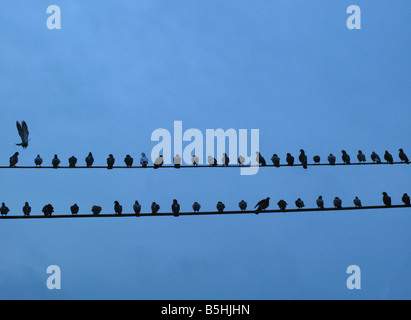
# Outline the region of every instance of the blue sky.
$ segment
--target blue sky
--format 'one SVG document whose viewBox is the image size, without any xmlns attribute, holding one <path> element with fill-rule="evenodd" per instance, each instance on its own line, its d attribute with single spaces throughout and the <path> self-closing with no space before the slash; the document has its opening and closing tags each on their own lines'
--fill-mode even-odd
<svg viewBox="0 0 411 320">
<path fill-rule="evenodd" d="M 345 149 L 354 160 L 359 148 L 369 157 L 373 150 L 382 155 L 387 148 L 396 158 L 401 147 L 411 156 L 410 129 L 410 2 L 397 0 L 389 2 L 356 0 L 362 11 L 362 31 L 351 31 L 346 28 L 346 9 L 354 1 L 216 1 L 56 1 L 8 1 L 3 1 L 0 16 L 0 120 L 0 163 L 5 166 L 13 152 L 20 151 L 20 165 L 31 165 L 38 153 L 48 165 L 56 153 L 64 163 L 74 154 L 82 163 L 90 150 L 102 166 L 111 152 L 120 163 L 128 153 L 138 160 L 141 152 L 149 154 L 155 143 L 150 141 L 151 133 L 158 128 L 173 129 L 173 120 L 183 120 L 183 129 L 260 129 L 260 151 L 267 160 L 276 152 L 284 162 L 287 151 L 297 156 L 299 148 L 305 149 L 310 160 L 317 153 L 324 159 L 333 152 L 340 161 L 340 150 Z M 216 216 L 130 219 L 4 220 L 0 224 L 0 299 L 318 299 L 411 299 L 410 209 L 395 210 L 277 215 Z M 145 213 L 153 200 L 161 205 L 160 212 L 168 211 L 174 198 L 178 199 L 184 211 L 190 210 L 193 202 L 198 201 L 204 210 L 214 210 L 217 202 L 222 200 L 228 209 L 236 209 L 240 200 L 245 199 L 250 206 L 269 195 L 272 199 L 271 208 L 282 198 L 291 205 L 300 196 L 310 208 L 321 193 L 328 204 L 338 195 L 347 206 L 356 195 L 367 205 L 381 204 L 384 190 L 400 205 L 402 193 L 410 193 L 409 166 L 341 167 L 263 169 L 255 176 L 241 176 L 237 169 L 163 170 L 2 170 L 0 178 L 0 201 L 6 202 L 12 214 L 20 214 L 26 200 L 38 214 L 46 203 L 52 203 L 57 213 L 68 213 L 71 204 L 78 203 L 81 212 L 89 213 L 92 205 L 101 204 L 104 213 L 112 213 L 114 200 L 118 200 L 129 213 L 135 200 L 139 200 Z M 346 268 L 353 263 L 361 267 L 363 290 L 351 291 L 346 288 Z M 46 288 L 47 266 L 57 264 L 62 270 L 62 291 L 51 291 Z M 46 8 L 52 4 L 60 5 L 63 29 L 51 31 L 46 28 Z M 29 125 L 31 141 L 27 151 L 14 146 L 18 140 L 15 120 L 25 120 Z"/>
</svg>

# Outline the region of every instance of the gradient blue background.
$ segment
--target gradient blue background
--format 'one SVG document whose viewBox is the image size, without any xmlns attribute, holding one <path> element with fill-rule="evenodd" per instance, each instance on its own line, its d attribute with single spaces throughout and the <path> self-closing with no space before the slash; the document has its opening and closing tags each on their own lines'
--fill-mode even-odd
<svg viewBox="0 0 411 320">
<path fill-rule="evenodd" d="M 287 151 L 297 156 L 299 148 L 305 148 L 310 160 L 318 153 L 324 161 L 331 151 L 340 159 L 340 149 L 346 149 L 355 162 L 358 148 L 368 156 L 374 150 L 381 155 L 388 148 L 397 159 L 400 146 L 411 156 L 410 129 L 410 53 L 411 3 L 407 0 L 385 1 L 323 1 L 315 0 L 247 1 L 196 0 L 150 1 L 8 1 L 2 1 L 0 15 L 0 163 L 5 166 L 13 152 L 20 151 L 20 165 L 31 165 L 39 153 L 48 165 L 56 152 L 65 165 L 69 156 L 76 155 L 82 164 L 88 152 L 92 150 L 98 164 L 104 165 L 108 154 L 113 153 L 119 165 L 128 152 L 138 161 L 141 152 L 150 153 L 154 143 L 150 141 L 152 131 L 158 128 L 173 129 L 173 120 L 183 120 L 183 129 L 260 129 L 260 152 L 268 160 L 276 152 L 284 162 Z M 274 215 L 164 217 L 152 218 L 40 220 L 0 220 L 0 299 L 130 299 L 411 299 L 410 208 L 392 210 Z M 68 214 L 70 205 L 77 201 L 81 211 L 89 213 L 92 205 L 101 204 L 104 213 L 113 213 L 113 200 L 118 200 L 129 213 L 136 198 L 147 212 L 152 201 L 159 202 L 162 212 L 169 211 L 173 197 L 178 199 L 184 211 L 190 210 L 194 201 L 200 202 L 203 210 L 214 210 L 219 199 L 232 211 L 243 198 L 251 205 L 268 196 L 273 199 L 271 209 L 281 197 L 291 205 L 300 196 L 310 208 L 321 193 L 328 206 L 337 194 L 349 206 L 357 195 L 365 205 L 381 204 L 383 190 L 391 195 L 395 204 L 400 204 L 403 192 L 411 193 L 410 166 L 384 166 L 263 169 L 257 176 L 241 177 L 238 169 L 160 170 L 0 170 L 0 201 L 6 202 L 14 216 L 20 213 L 25 201 L 29 201 L 35 214 L 50 201 L 58 214 Z M 46 286 L 46 267 L 53 264 L 59 265 L 62 272 L 62 291 L 49 291 Z M 353 3 L 362 8 L 362 31 L 351 31 L 346 28 L 346 9 Z M 347 266 L 357 264 L 362 269 L 362 291 L 351 291 L 346 288 Z M 15 120 L 27 120 L 32 140 L 27 151 L 14 146 L 18 139 Z M 62 12 L 62 30 L 46 29 L 46 8 L 53 3 L 59 5 Z"/>
</svg>

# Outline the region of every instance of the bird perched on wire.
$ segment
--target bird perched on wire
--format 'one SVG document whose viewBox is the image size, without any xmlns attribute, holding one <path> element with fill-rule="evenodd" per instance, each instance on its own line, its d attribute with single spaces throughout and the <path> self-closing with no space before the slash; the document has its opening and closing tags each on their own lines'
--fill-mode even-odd
<svg viewBox="0 0 411 320">
<path fill-rule="evenodd" d="M 286 161 L 289 166 L 293 166 L 294 164 L 294 162 L 295 158 L 289 153 L 287 153 L 286 160 Z"/>
<path fill-rule="evenodd" d="M 331 153 L 328 157 L 328 161 L 330 165 L 335 165 L 336 161 L 336 157 Z"/>
<path fill-rule="evenodd" d="M 164 162 L 163 155 L 159 155 L 156 159 L 154 163 L 154 169 L 157 169 L 162 166 Z"/>
<path fill-rule="evenodd" d="M 385 151 L 384 158 L 387 162 L 387 163 L 392 164 L 393 164 L 393 156 L 387 151 Z"/>
<path fill-rule="evenodd" d="M 109 157 L 107 159 L 107 169 L 109 170 L 113 169 L 114 163 L 115 163 L 115 159 L 113 155 L 111 154 L 109 154 Z"/>
<path fill-rule="evenodd" d="M 320 156 L 317 155 L 313 157 L 313 160 L 315 164 L 319 164 L 321 159 Z"/>
<path fill-rule="evenodd" d="M 406 192 L 402 197 L 402 202 L 403 200 L 404 205 L 409 206 L 410 206 L 410 198 L 407 194 Z"/>
<path fill-rule="evenodd" d="M 37 167 L 41 167 L 41 166 L 43 162 L 43 159 L 39 156 L 41 155 L 37 155 L 37 156 L 34 160 L 35 166 Z"/>
<path fill-rule="evenodd" d="M 56 154 L 55 156 L 54 154 L 54 157 L 52 161 L 52 165 L 54 169 L 57 169 L 59 166 L 61 162 Z"/>
<path fill-rule="evenodd" d="M 280 200 L 277 204 L 281 211 L 285 211 L 287 206 L 287 204 L 284 200 Z"/>
<path fill-rule="evenodd" d="M 174 165 L 175 168 L 179 168 L 181 167 L 182 159 L 178 154 L 174 157 L 173 161 Z"/>
<path fill-rule="evenodd" d="M 51 216 L 54 211 L 54 207 L 50 204 L 48 204 L 44 206 L 42 210 L 42 212 L 43 212 L 45 216 Z"/>
<path fill-rule="evenodd" d="M 152 214 L 154 214 L 158 213 L 158 212 L 160 208 L 160 206 L 155 202 L 153 202 L 151 206 Z"/>
<path fill-rule="evenodd" d="M 1 208 L 0 207 L 0 212 L 1 216 L 6 215 L 10 212 L 10 209 L 6 206 L 4 202 L 3 201 Z"/>
<path fill-rule="evenodd" d="M 200 161 L 198 160 L 200 160 L 198 156 L 194 155 L 193 155 L 191 159 L 193 166 L 198 166 Z"/>
<path fill-rule="evenodd" d="M 266 161 L 263 156 L 261 156 L 260 152 L 257 151 L 256 154 L 256 159 L 257 163 L 261 166 L 266 166 Z"/>
<path fill-rule="evenodd" d="M 335 197 L 334 201 L 333 202 L 335 208 L 340 209 L 342 208 L 342 201 L 339 197 Z"/>
<path fill-rule="evenodd" d="M 24 150 L 25 149 L 27 148 L 30 140 L 28 139 L 29 135 L 29 131 L 27 125 L 25 121 L 22 121 L 21 125 L 18 121 L 16 123 L 19 136 L 20 136 L 22 142 L 18 144 L 15 145 L 20 146 L 22 146 Z"/>
<path fill-rule="evenodd" d="M 148 159 L 145 154 L 146 153 L 143 153 L 141 154 L 140 163 L 144 168 L 147 167 L 148 163 L 149 163 Z"/>
<path fill-rule="evenodd" d="M 353 199 L 353 204 L 354 202 L 355 207 L 359 208 L 362 207 L 362 204 L 360 199 L 356 196 L 354 200 Z"/>
<path fill-rule="evenodd" d="M 342 155 L 342 159 L 345 164 L 350 164 L 350 156 L 345 152 L 347 151 L 343 150 L 341 151 Z"/>
<path fill-rule="evenodd" d="M 257 208 L 255 213 L 258 214 L 261 212 L 266 210 L 269 206 L 269 202 L 270 198 L 268 196 L 267 198 L 260 201 L 256 204 L 254 208 Z"/>
<path fill-rule="evenodd" d="M 141 210 L 141 206 L 137 200 L 136 200 L 133 206 L 134 213 L 138 216 L 139 215 L 140 215 Z"/>
<path fill-rule="evenodd" d="M 320 209 L 324 209 L 324 201 L 322 196 L 320 195 L 316 201 L 317 207 Z"/>
<path fill-rule="evenodd" d="M 115 214 L 120 215 L 122 214 L 123 207 L 120 205 L 118 201 L 115 201 L 114 204 L 114 210 Z"/>
<path fill-rule="evenodd" d="M 239 203 L 239 207 L 241 211 L 246 211 L 247 207 L 247 202 L 246 202 L 243 200 L 242 199 Z"/>
<path fill-rule="evenodd" d="M 10 168 L 15 167 L 18 162 L 18 160 L 19 152 L 16 152 L 9 160 Z"/>
<path fill-rule="evenodd" d="M 273 154 L 272 158 L 271 159 L 272 162 L 275 167 L 280 167 L 280 159 L 277 154 Z"/>
<path fill-rule="evenodd" d="M 25 202 L 25 204 L 22 210 L 25 217 L 26 216 L 30 216 L 31 210 L 31 208 L 28 202 Z"/>
<path fill-rule="evenodd" d="M 91 152 L 89 152 L 89 153 L 85 160 L 86 161 L 86 165 L 88 168 L 92 167 L 92 166 L 94 162 L 94 158 Z"/>
<path fill-rule="evenodd" d="M 392 206 L 391 205 L 391 196 L 390 198 L 386 192 L 383 192 L 383 203 L 388 207 Z"/>
<path fill-rule="evenodd" d="M 301 164 L 302 164 L 304 169 L 307 169 L 307 157 L 304 150 L 302 148 L 300 151 L 299 160 Z"/>
<path fill-rule="evenodd" d="M 301 198 L 298 198 L 295 202 L 296 205 L 298 209 L 302 209 L 305 205 L 303 201 L 302 202 Z"/>
<path fill-rule="evenodd" d="M 131 168 L 133 164 L 134 160 L 130 155 L 126 155 L 125 160 L 124 158 L 124 163 L 125 163 L 127 168 Z"/>
<path fill-rule="evenodd" d="M 102 209 L 102 207 L 100 206 L 95 205 L 91 208 L 93 209 L 91 210 L 93 214 L 97 216 L 98 215 L 101 213 Z"/>
<path fill-rule="evenodd" d="M 174 199 L 171 207 L 173 213 L 175 217 L 178 217 L 179 215 L 180 209 L 180 205 L 176 199 Z"/>
<path fill-rule="evenodd" d="M 218 205 L 216 206 L 219 213 L 223 213 L 224 209 L 225 209 L 225 205 L 220 201 L 216 204 Z"/>
<path fill-rule="evenodd" d="M 73 215 L 77 215 L 79 211 L 79 206 L 76 204 L 74 204 L 74 205 L 70 207 L 71 214 Z"/>
<path fill-rule="evenodd" d="M 193 206 L 192 207 L 194 212 L 199 212 L 201 208 L 201 206 L 198 202 L 194 202 Z"/>
<path fill-rule="evenodd" d="M 245 162 L 246 161 L 244 157 L 240 155 L 238 158 L 238 163 L 240 166 L 244 166 Z"/>
<path fill-rule="evenodd" d="M 357 160 L 358 158 L 359 163 L 364 163 L 366 162 L 366 158 L 364 154 L 363 154 L 361 150 L 359 150 L 357 156 Z"/>
<path fill-rule="evenodd" d="M 400 148 L 399 151 L 399 157 L 401 161 L 401 162 L 405 162 L 405 163 L 409 164 L 409 160 L 407 156 L 404 152 L 403 149 Z"/>
<path fill-rule="evenodd" d="M 217 166 L 217 160 L 211 156 L 208 156 L 207 161 L 210 166 Z"/>
<path fill-rule="evenodd" d="M 69 163 L 69 168 L 75 168 L 77 163 L 77 158 L 75 156 L 71 156 L 73 157 L 70 157 L 68 161 Z"/>
<path fill-rule="evenodd" d="M 230 162 L 230 160 L 226 153 L 223 153 L 222 162 L 223 166 L 228 166 Z"/>
<path fill-rule="evenodd" d="M 373 151 L 371 155 L 371 160 L 375 163 L 381 163 L 381 160 L 378 154 Z"/>
</svg>

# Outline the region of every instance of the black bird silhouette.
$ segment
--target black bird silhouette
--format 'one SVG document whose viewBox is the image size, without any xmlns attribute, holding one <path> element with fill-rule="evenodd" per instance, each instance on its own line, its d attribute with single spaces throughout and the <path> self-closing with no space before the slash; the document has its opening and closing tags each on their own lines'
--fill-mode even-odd
<svg viewBox="0 0 411 320">
<path fill-rule="evenodd" d="M 262 155 L 261 157 L 260 151 L 259 153 L 257 150 L 256 155 L 257 153 L 256 160 L 259 164 L 261 166 L 266 166 L 266 161 Z"/>
<path fill-rule="evenodd" d="M 1 207 L 0 210 L 1 216 L 6 215 L 10 212 L 10 209 L 6 206 L 4 202 L 3 202 Z"/>
<path fill-rule="evenodd" d="M 254 208 L 257 208 L 255 213 L 258 214 L 268 208 L 269 204 L 269 202 L 270 198 L 268 196 L 267 198 L 260 201 L 256 204 Z"/>
<path fill-rule="evenodd" d="M 301 198 L 298 198 L 295 202 L 296 205 L 298 209 L 302 209 L 305 205 L 303 201 L 302 202 Z"/>
<path fill-rule="evenodd" d="M 360 199 L 356 196 L 354 200 L 353 201 L 354 204 L 356 208 L 362 207 L 362 204 Z"/>
<path fill-rule="evenodd" d="M 304 169 L 307 169 L 307 155 L 306 157 L 305 152 L 302 148 L 300 151 L 299 160 L 303 166 Z"/>
<path fill-rule="evenodd" d="M 151 206 L 152 213 L 155 214 L 159 211 L 160 207 L 156 202 L 153 202 Z"/>
<path fill-rule="evenodd" d="M 54 169 L 57 169 L 59 165 L 61 162 L 58 158 L 57 154 L 56 156 L 55 154 L 54 157 L 52 161 L 52 165 Z"/>
<path fill-rule="evenodd" d="M 163 155 L 159 155 L 159 158 L 158 156 L 154 163 L 154 169 L 157 169 L 162 166 L 164 162 L 163 157 Z"/>
<path fill-rule="evenodd" d="M 114 163 L 115 163 L 115 159 L 113 155 L 111 154 L 109 154 L 109 157 L 107 159 L 107 169 L 109 170 L 113 169 Z"/>
<path fill-rule="evenodd" d="M 114 210 L 117 215 L 121 215 L 122 213 L 123 208 L 122 207 L 117 200 L 116 202 L 115 200 L 114 205 Z"/>
<path fill-rule="evenodd" d="M 332 154 L 331 153 L 328 157 L 329 164 L 331 165 L 335 165 L 336 161 L 336 157 Z"/>
<path fill-rule="evenodd" d="M 246 211 L 247 207 L 247 202 L 246 202 L 243 200 L 242 199 L 239 203 L 239 207 L 241 211 Z"/>
<path fill-rule="evenodd" d="M 136 215 L 139 216 L 141 211 L 141 206 L 137 200 L 136 200 L 133 206 L 133 209 Z"/>
<path fill-rule="evenodd" d="M 392 206 L 391 205 L 391 196 L 390 198 L 386 192 L 383 192 L 383 203 L 388 207 Z"/>
<path fill-rule="evenodd" d="M 294 160 L 295 160 L 293 156 L 289 153 L 287 153 L 287 155 L 286 159 L 287 163 L 289 166 L 293 166 L 294 164 Z"/>
<path fill-rule="evenodd" d="M 360 163 L 364 163 L 366 162 L 366 158 L 364 154 L 363 154 L 361 150 L 359 150 L 357 156 L 357 158 Z"/>
<path fill-rule="evenodd" d="M 171 207 L 175 217 L 178 217 L 179 215 L 180 209 L 180 205 L 176 199 L 175 200 L 174 198 L 173 203 Z"/>
<path fill-rule="evenodd" d="M 97 216 L 98 215 L 101 213 L 102 209 L 102 207 L 100 206 L 95 205 L 91 208 L 93 209 L 91 210 L 93 214 Z"/>
<path fill-rule="evenodd" d="M 143 153 L 141 154 L 140 163 L 144 168 L 147 167 L 148 163 L 148 159 L 145 154 L 146 153 Z"/>
<path fill-rule="evenodd" d="M 70 208 L 72 215 L 77 215 L 79 211 L 79 206 L 76 204 L 74 204 L 74 205 L 70 207 Z"/>
<path fill-rule="evenodd" d="M 287 204 L 284 200 L 280 200 L 277 204 L 281 211 L 285 211 L 287 206 Z"/>
<path fill-rule="evenodd" d="M 277 154 L 273 154 L 272 158 L 271 159 L 273 163 L 274 166 L 276 167 L 280 167 L 280 159 Z"/>
<path fill-rule="evenodd" d="M 350 164 L 350 156 L 347 154 L 345 150 L 340 151 L 342 152 L 342 159 L 345 164 Z"/>
<path fill-rule="evenodd" d="M 228 166 L 230 162 L 230 160 L 226 153 L 223 153 L 223 155 L 222 162 L 223 166 Z"/>
<path fill-rule="evenodd" d="M 324 201 L 322 196 L 320 195 L 318 199 L 316 201 L 317 207 L 320 209 L 324 209 Z"/>
<path fill-rule="evenodd" d="M 69 167 L 71 168 L 75 168 L 77 163 L 77 158 L 73 156 L 71 157 L 70 157 L 68 161 L 69 161 Z"/>
<path fill-rule="evenodd" d="M 393 164 L 393 158 L 391 154 L 387 151 L 385 151 L 384 158 L 387 162 L 387 163 L 392 164 Z"/>
<path fill-rule="evenodd" d="M 409 160 L 407 156 L 404 152 L 403 149 L 399 149 L 399 157 L 401 161 L 401 162 L 405 162 L 405 163 L 409 164 Z"/>
<path fill-rule="evenodd" d="M 28 202 L 25 202 L 25 205 L 22 210 L 24 214 L 24 216 L 30 216 L 31 210 L 31 208 Z"/>
<path fill-rule="evenodd" d="M 16 152 L 12 157 L 11 156 L 9 162 L 10 164 L 11 169 L 13 167 L 15 167 L 18 162 L 18 158 L 19 152 Z"/>
<path fill-rule="evenodd" d="M 27 125 L 25 121 L 24 122 L 23 120 L 21 125 L 18 121 L 16 123 L 18 131 L 18 133 L 22 141 L 23 142 L 15 145 L 20 146 L 22 146 L 25 150 L 28 146 L 28 144 L 30 140 L 28 139 L 29 133 L 29 131 Z"/>
<path fill-rule="evenodd" d="M 339 197 L 335 197 L 334 202 L 333 200 L 334 206 L 335 208 L 340 209 L 342 208 L 342 201 Z"/>
<path fill-rule="evenodd" d="M 195 212 L 199 212 L 200 208 L 201 210 L 201 206 L 198 202 L 194 202 L 193 206 L 191 207 L 193 207 L 193 211 Z"/>
<path fill-rule="evenodd" d="M 371 158 L 374 163 L 381 163 L 381 160 L 378 154 L 373 151 L 371 155 Z"/>
<path fill-rule="evenodd" d="M 125 160 L 124 158 L 125 165 L 126 163 L 127 168 L 131 168 L 133 164 L 134 160 L 130 155 L 126 155 Z"/>
<path fill-rule="evenodd" d="M 42 210 L 42 212 L 43 212 L 45 216 L 51 216 L 54 211 L 54 209 L 52 205 L 50 204 L 48 204 L 44 206 Z"/>
<path fill-rule="evenodd" d="M 39 156 L 41 155 L 37 155 L 37 156 L 34 160 L 35 165 L 36 167 L 40 167 L 42 165 L 43 161 L 43 159 Z"/>
<path fill-rule="evenodd" d="M 218 205 L 216 206 L 219 213 L 223 213 L 224 209 L 225 209 L 225 205 L 220 201 L 216 204 Z"/>
<path fill-rule="evenodd" d="M 321 159 L 320 156 L 317 155 L 313 157 L 313 160 L 315 164 L 319 164 Z"/>
<path fill-rule="evenodd" d="M 90 152 L 86 158 L 85 161 L 86 161 L 86 165 L 88 168 L 92 167 L 92 166 L 94 162 L 94 158 L 91 152 Z"/>
<path fill-rule="evenodd" d="M 404 205 L 409 206 L 410 206 L 410 198 L 407 194 L 406 192 L 402 197 L 402 202 L 403 200 Z"/>
<path fill-rule="evenodd" d="M 217 166 L 218 164 L 216 159 L 211 156 L 208 156 L 207 161 L 210 166 Z"/>
</svg>

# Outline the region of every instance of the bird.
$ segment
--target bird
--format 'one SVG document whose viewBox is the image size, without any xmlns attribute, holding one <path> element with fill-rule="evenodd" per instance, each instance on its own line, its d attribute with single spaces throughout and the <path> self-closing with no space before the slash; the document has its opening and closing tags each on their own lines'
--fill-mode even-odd
<svg viewBox="0 0 411 320">
<path fill-rule="evenodd" d="M 339 197 L 335 197 L 334 202 L 333 200 L 334 206 L 334 207 L 338 209 L 342 208 L 342 201 Z"/>
<path fill-rule="evenodd" d="M 173 160 L 174 164 L 175 169 L 176 168 L 180 168 L 182 162 L 182 158 L 177 154 L 174 158 Z"/>
<path fill-rule="evenodd" d="M 401 162 L 405 162 L 405 163 L 409 164 L 409 160 L 407 156 L 404 152 L 403 149 L 400 148 L 399 151 L 399 157 L 401 161 Z"/>
<path fill-rule="evenodd" d="M 43 162 L 43 159 L 39 156 L 41 155 L 37 155 L 37 156 L 34 160 L 35 166 L 37 167 L 41 167 L 41 166 Z"/>
<path fill-rule="evenodd" d="M 388 207 L 392 206 L 391 205 L 391 196 L 390 198 L 386 192 L 383 192 L 383 203 Z"/>
<path fill-rule="evenodd" d="M 155 214 L 159 211 L 160 207 L 156 202 L 153 202 L 151 206 L 152 214 Z"/>
<path fill-rule="evenodd" d="M 353 204 L 354 202 L 355 207 L 359 208 L 362 207 L 362 204 L 360 199 L 356 196 L 354 200 L 353 199 Z"/>
<path fill-rule="evenodd" d="M 220 201 L 218 201 L 217 206 L 216 206 L 219 213 L 223 213 L 224 209 L 225 209 L 225 205 Z"/>
<path fill-rule="evenodd" d="M 378 154 L 373 151 L 371 155 L 371 158 L 374 163 L 381 163 L 381 160 Z"/>
<path fill-rule="evenodd" d="M 123 208 L 122 207 L 117 200 L 116 202 L 115 200 L 114 205 L 114 210 L 115 214 L 119 215 L 123 214 L 122 213 Z"/>
<path fill-rule="evenodd" d="M 176 199 L 174 199 L 171 207 L 173 213 L 175 217 L 178 217 L 179 215 L 180 209 L 180 205 Z"/>
<path fill-rule="evenodd" d="M 402 197 L 402 202 L 403 200 L 404 205 L 409 206 L 410 206 L 410 198 L 407 194 L 406 192 Z"/>
<path fill-rule="evenodd" d="M 55 156 L 54 154 L 54 157 L 52 161 L 52 165 L 54 169 L 57 169 L 59 165 L 61 162 L 56 154 Z"/>
<path fill-rule="evenodd" d="M 271 161 L 272 161 L 274 166 L 276 167 L 280 167 L 280 159 L 277 154 L 273 154 L 273 157 L 272 155 Z"/>
<path fill-rule="evenodd" d="M 102 207 L 100 206 L 94 205 L 92 208 L 92 213 L 97 216 L 98 215 L 101 213 L 102 209 Z"/>
<path fill-rule="evenodd" d="M 366 158 L 364 154 L 363 154 L 361 150 L 359 150 L 357 156 L 357 160 L 358 158 L 359 163 L 364 163 L 366 162 Z"/>
<path fill-rule="evenodd" d="M 305 205 L 303 201 L 302 202 L 301 198 L 298 198 L 295 202 L 296 205 L 298 209 L 302 209 Z"/>
<path fill-rule="evenodd" d="M 335 165 L 336 161 L 336 157 L 331 153 L 330 154 L 328 157 L 328 161 L 330 165 Z"/>
<path fill-rule="evenodd" d="M 115 163 L 115 159 L 113 155 L 111 154 L 109 154 L 109 157 L 107 159 L 107 169 L 109 170 L 113 169 L 114 163 Z"/>
<path fill-rule="evenodd" d="M 22 210 L 24 214 L 24 216 L 30 216 L 31 210 L 31 208 L 28 202 L 25 202 L 25 204 Z"/>
<path fill-rule="evenodd" d="M 144 168 L 147 167 L 148 163 L 149 162 L 147 157 L 146 157 L 145 153 L 141 153 L 140 163 Z"/>
<path fill-rule="evenodd" d="M 159 155 L 159 157 L 157 157 L 154 163 L 154 169 L 157 169 L 162 166 L 164 162 L 163 157 L 163 155 Z"/>
<path fill-rule="evenodd" d="M 242 199 L 239 203 L 239 207 L 241 211 L 246 211 L 247 207 L 247 202 L 246 202 L 243 200 Z"/>
<path fill-rule="evenodd" d="M 322 196 L 320 195 L 316 201 L 317 207 L 320 209 L 324 209 L 324 201 Z"/>
<path fill-rule="evenodd" d="M 313 160 L 315 164 L 319 164 L 321 159 L 320 156 L 317 155 L 313 157 Z"/>
<path fill-rule="evenodd" d="M 74 205 L 70 207 L 70 208 L 72 215 L 77 215 L 79 211 L 79 206 L 76 204 L 74 204 Z"/>
<path fill-rule="evenodd" d="M 289 153 L 287 153 L 287 155 L 286 159 L 287 163 L 289 166 L 293 166 L 294 164 L 294 160 L 295 160 L 293 156 Z"/>
<path fill-rule="evenodd" d="M 350 164 L 350 156 L 347 154 L 345 150 L 340 151 L 342 152 L 342 159 L 345 164 Z"/>
<path fill-rule="evenodd" d="M 269 202 L 270 198 L 268 196 L 267 198 L 260 201 L 256 204 L 254 208 L 257 208 L 255 213 L 258 214 L 263 211 L 269 207 Z"/>
<path fill-rule="evenodd" d="M 393 164 L 393 158 L 391 154 L 387 151 L 385 151 L 384 158 L 387 162 L 387 163 L 392 164 Z"/>
<path fill-rule="evenodd" d="M 284 200 L 280 200 L 277 204 L 281 211 L 285 211 L 287 206 L 287 204 Z"/>
<path fill-rule="evenodd" d="M 261 156 L 260 152 L 257 151 L 256 154 L 257 154 L 256 159 L 257 163 L 261 166 L 266 166 L 266 162 L 263 156 Z"/>
<path fill-rule="evenodd" d="M 228 166 L 230 161 L 230 160 L 226 153 L 223 153 L 223 155 L 222 162 L 223 166 Z"/>
<path fill-rule="evenodd" d="M 211 156 L 208 156 L 207 161 L 210 166 L 217 166 L 217 160 Z"/>
<path fill-rule="evenodd" d="M 244 157 L 240 155 L 238 158 L 238 162 L 240 166 L 244 166 L 245 162 L 246 161 Z"/>
<path fill-rule="evenodd" d="M 51 216 L 54 211 L 54 209 L 52 205 L 50 204 L 48 204 L 44 206 L 42 210 L 42 212 L 43 212 L 45 216 Z"/>
<path fill-rule="evenodd" d="M 133 164 L 134 160 L 130 155 L 126 155 L 125 160 L 124 158 L 124 163 L 125 163 L 127 168 L 131 168 Z"/>
<path fill-rule="evenodd" d="M 3 202 L 1 207 L 0 210 L 1 216 L 6 215 L 10 212 L 10 209 L 6 206 L 4 202 Z"/>
<path fill-rule="evenodd" d="M 306 157 L 305 152 L 302 148 L 300 151 L 299 160 L 303 166 L 304 169 L 307 169 L 307 155 Z"/>
<path fill-rule="evenodd" d="M 18 162 L 18 160 L 19 152 L 17 152 L 11 157 L 10 158 L 9 162 L 10 164 L 10 168 L 15 167 Z"/>
<path fill-rule="evenodd" d="M 191 159 L 192 161 L 193 166 L 198 166 L 199 164 L 199 157 L 195 155 L 193 155 Z"/>
<path fill-rule="evenodd" d="M 69 167 L 71 168 L 75 168 L 77 163 L 77 158 L 75 156 L 71 156 L 73 157 L 70 157 L 68 161 L 69 161 Z"/>
<path fill-rule="evenodd" d="M 86 158 L 85 161 L 86 161 L 86 165 L 88 168 L 92 167 L 92 166 L 94 162 L 94 158 L 91 152 L 90 152 Z"/>
<path fill-rule="evenodd" d="M 136 200 L 133 206 L 133 209 L 136 215 L 139 215 L 141 211 L 141 206 L 137 200 Z"/>
<path fill-rule="evenodd" d="M 24 150 L 25 149 L 28 147 L 28 143 L 30 140 L 28 139 L 29 133 L 29 131 L 26 122 L 24 121 L 23 120 L 21 124 L 17 121 L 16 120 L 17 130 L 18 128 L 18 133 L 22 141 L 21 143 L 15 145 L 20 146 L 22 146 Z"/>
<path fill-rule="evenodd" d="M 192 207 L 194 212 L 199 212 L 201 208 L 201 206 L 198 202 L 194 202 L 193 206 Z"/>
</svg>

